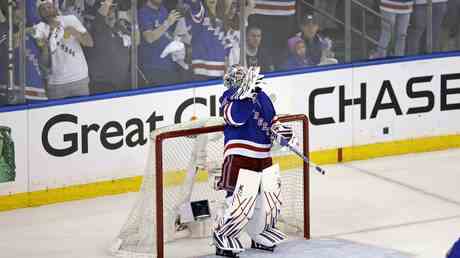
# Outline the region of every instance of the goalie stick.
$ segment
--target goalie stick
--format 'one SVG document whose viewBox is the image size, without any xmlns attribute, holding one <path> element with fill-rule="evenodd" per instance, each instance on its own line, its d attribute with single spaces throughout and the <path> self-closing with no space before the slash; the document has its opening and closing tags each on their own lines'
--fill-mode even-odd
<svg viewBox="0 0 460 258">
<path fill-rule="evenodd" d="M 279 144 L 282 146 L 286 146 L 293 152 L 301 158 L 307 163 L 314 167 L 315 171 L 324 175 L 325 174 L 325 170 L 314 163 L 307 157 L 295 146 L 291 144 L 290 143 L 285 137 L 279 134 L 278 134 L 272 130 L 271 130 L 274 135 L 277 135 L 276 139 L 280 139 L 280 140 Z"/>
</svg>

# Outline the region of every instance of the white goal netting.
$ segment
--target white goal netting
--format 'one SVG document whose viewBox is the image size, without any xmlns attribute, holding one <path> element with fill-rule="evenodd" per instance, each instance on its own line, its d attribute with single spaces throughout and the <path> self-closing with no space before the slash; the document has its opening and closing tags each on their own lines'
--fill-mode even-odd
<svg viewBox="0 0 460 258">
<path fill-rule="evenodd" d="M 113 255 L 120 257 L 144 258 L 162 256 L 158 251 L 158 245 L 164 245 L 161 239 L 165 242 L 173 241 L 181 238 L 206 237 L 210 235 L 213 215 L 224 205 L 223 201 L 225 193 L 221 191 L 215 191 L 213 187 L 217 176 L 220 176 L 224 143 L 222 128 L 223 122 L 222 118 L 210 118 L 169 126 L 155 130 L 151 135 L 150 148 L 144 177 L 138 199 L 110 250 Z M 285 231 L 296 233 L 304 233 L 304 174 L 305 168 L 302 160 L 290 152 L 275 145 L 272 149 L 274 163 L 280 163 L 282 179 L 282 196 L 283 204 L 281 222 Z M 209 205 L 211 216 L 184 222 L 183 207 L 190 207 L 190 202 L 206 200 Z M 306 123 L 292 115 L 293 119 L 286 118 L 286 122 L 293 127 L 302 149 L 304 142 L 304 134 Z M 159 185 L 158 179 L 161 174 L 160 184 L 163 194 L 162 206 L 157 200 L 155 187 Z M 156 144 L 158 137 L 168 134 L 161 144 L 161 153 L 157 153 Z M 162 232 L 157 232 L 158 226 L 158 215 L 162 220 Z M 213 131 L 205 133 L 210 127 Z M 177 131 L 181 135 L 176 137 Z"/>
</svg>

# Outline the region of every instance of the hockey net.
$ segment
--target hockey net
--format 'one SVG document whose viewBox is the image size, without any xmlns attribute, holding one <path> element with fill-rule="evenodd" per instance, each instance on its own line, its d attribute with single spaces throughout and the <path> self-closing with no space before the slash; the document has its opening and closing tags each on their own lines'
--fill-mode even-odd
<svg viewBox="0 0 460 258">
<path fill-rule="evenodd" d="M 166 257 L 164 247 L 167 242 L 183 238 L 200 237 L 210 237 L 214 214 L 224 205 L 225 192 L 214 190 L 214 184 L 221 172 L 224 142 L 223 135 L 223 118 L 210 118 L 173 125 L 155 130 L 151 135 L 150 149 L 148 156 L 148 161 L 138 199 L 129 215 L 127 220 L 112 245 L 110 251 L 114 256 L 137 258 L 156 257 L 161 258 Z M 282 198 L 283 204 L 280 221 L 280 228 L 290 234 L 296 234 L 309 239 L 309 182 L 308 165 L 291 152 L 279 146 L 273 146 L 272 151 L 273 162 L 281 164 Z M 308 158 L 308 123 L 305 115 L 286 115 L 281 117 L 281 122 L 289 124 L 294 130 L 299 142 L 300 148 Z M 184 222 L 184 211 L 190 213 L 190 203 L 203 203 L 203 199 L 209 208 L 209 216 L 198 216 Z M 199 213 L 195 207 L 192 214 Z"/>
</svg>

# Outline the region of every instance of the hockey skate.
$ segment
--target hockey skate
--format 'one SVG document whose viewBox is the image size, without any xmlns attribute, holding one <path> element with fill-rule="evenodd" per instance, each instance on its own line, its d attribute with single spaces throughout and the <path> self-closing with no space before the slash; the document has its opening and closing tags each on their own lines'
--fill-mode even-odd
<svg viewBox="0 0 460 258">
<path fill-rule="evenodd" d="M 253 240 L 251 240 L 251 248 L 260 250 L 273 252 L 275 250 L 276 246 L 277 245 L 270 246 L 266 246 L 257 242 Z"/>
<path fill-rule="evenodd" d="M 216 255 L 219 256 L 234 258 L 239 258 L 239 253 L 237 253 L 227 250 L 223 250 L 216 247 Z"/>
</svg>

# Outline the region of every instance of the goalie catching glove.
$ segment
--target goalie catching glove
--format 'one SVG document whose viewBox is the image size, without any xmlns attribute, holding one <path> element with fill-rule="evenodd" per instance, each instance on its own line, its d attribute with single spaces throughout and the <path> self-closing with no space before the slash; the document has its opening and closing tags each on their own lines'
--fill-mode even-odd
<svg viewBox="0 0 460 258">
<path fill-rule="evenodd" d="M 282 146 L 288 146 L 286 145 L 297 146 L 298 144 L 297 137 L 296 137 L 292 128 L 293 127 L 291 127 L 280 122 L 276 122 L 271 125 L 272 138 Z"/>
</svg>

